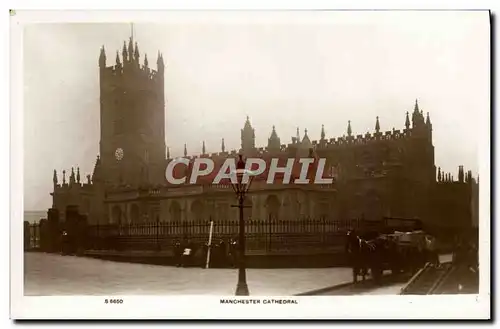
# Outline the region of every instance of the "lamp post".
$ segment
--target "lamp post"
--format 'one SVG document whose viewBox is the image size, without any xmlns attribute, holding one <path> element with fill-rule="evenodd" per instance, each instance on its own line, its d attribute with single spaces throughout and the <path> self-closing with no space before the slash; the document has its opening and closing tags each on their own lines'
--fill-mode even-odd
<svg viewBox="0 0 500 329">
<path fill-rule="evenodd" d="M 238 247 L 239 245 L 238 270 L 238 280 L 235 295 L 240 296 L 248 296 L 249 294 L 248 286 L 246 280 L 245 250 L 245 226 L 243 210 L 245 207 L 244 203 L 246 195 L 249 190 L 251 183 L 253 179 L 253 175 L 251 171 L 245 169 L 245 161 L 240 153 L 239 159 L 236 165 L 236 183 L 232 182 L 232 186 L 237 196 L 238 204 L 230 207 L 239 207 L 239 240 Z"/>
</svg>

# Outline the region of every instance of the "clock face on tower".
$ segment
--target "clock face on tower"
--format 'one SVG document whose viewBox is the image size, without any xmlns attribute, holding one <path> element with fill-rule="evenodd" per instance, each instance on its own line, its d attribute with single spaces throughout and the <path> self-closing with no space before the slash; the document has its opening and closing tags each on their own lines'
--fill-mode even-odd
<svg viewBox="0 0 500 329">
<path fill-rule="evenodd" d="M 124 153 L 123 149 L 121 148 L 117 148 L 115 152 L 115 158 L 119 161 L 123 159 Z"/>
</svg>

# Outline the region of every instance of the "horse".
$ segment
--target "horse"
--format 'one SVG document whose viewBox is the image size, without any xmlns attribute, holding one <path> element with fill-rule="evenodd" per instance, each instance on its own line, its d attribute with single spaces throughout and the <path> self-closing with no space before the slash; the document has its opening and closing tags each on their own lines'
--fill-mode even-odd
<svg viewBox="0 0 500 329">
<path fill-rule="evenodd" d="M 365 281 L 368 271 L 369 266 L 368 266 L 371 262 L 370 258 L 376 247 L 374 243 L 366 240 L 357 235 L 354 231 L 348 231 L 347 236 L 346 251 L 349 256 L 351 263 L 353 271 L 353 282 L 357 283 L 358 279 L 358 275 L 362 277 L 362 281 Z"/>
</svg>

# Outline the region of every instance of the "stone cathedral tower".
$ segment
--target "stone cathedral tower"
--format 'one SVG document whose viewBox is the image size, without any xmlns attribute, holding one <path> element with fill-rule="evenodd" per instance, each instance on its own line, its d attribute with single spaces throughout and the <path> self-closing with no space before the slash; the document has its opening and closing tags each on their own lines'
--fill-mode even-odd
<svg viewBox="0 0 500 329">
<path fill-rule="evenodd" d="M 131 37 L 128 43 L 124 42 L 120 57 L 117 50 L 115 64 L 107 67 L 105 48 L 101 48 L 99 60 L 100 76 L 100 122 L 101 126 L 100 145 L 100 172 L 106 185 L 124 185 L 137 186 L 143 184 L 164 184 L 166 163 L 165 124 L 164 78 L 164 65 L 162 53 L 158 53 L 156 71 L 150 68 L 146 53 L 141 65 L 138 45 Z"/>
</svg>

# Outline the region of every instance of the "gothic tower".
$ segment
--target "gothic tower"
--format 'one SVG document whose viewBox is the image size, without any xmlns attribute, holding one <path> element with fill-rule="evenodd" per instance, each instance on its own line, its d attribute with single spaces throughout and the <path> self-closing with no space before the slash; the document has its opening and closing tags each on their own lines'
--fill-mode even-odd
<svg viewBox="0 0 500 329">
<path fill-rule="evenodd" d="M 140 63 L 140 54 L 138 45 L 131 36 L 128 45 L 124 42 L 121 61 L 117 51 L 116 55 L 116 64 L 112 66 L 106 66 L 106 54 L 103 46 L 99 57 L 100 79 L 100 122 L 101 126 L 100 145 L 100 162 L 102 176 L 106 185 L 128 185 L 135 186 L 147 183 L 159 184 L 164 182 L 165 164 L 165 113 L 164 90 L 164 65 L 162 53 L 158 53 L 157 64 L 157 69 L 153 70 L 149 66 L 147 55 L 144 56 L 143 64 Z"/>
<path fill-rule="evenodd" d="M 432 138 L 432 126 L 429 113 L 426 120 L 422 110 L 420 110 L 418 102 L 416 100 L 412 116 L 411 145 L 412 154 L 409 154 L 408 158 L 410 161 L 408 168 L 411 172 L 411 176 L 425 184 L 431 184 L 435 182 L 436 178 L 436 172 L 434 154 L 434 148 Z"/>
</svg>

